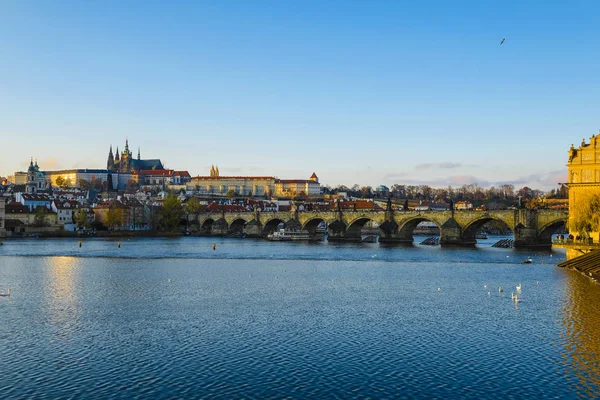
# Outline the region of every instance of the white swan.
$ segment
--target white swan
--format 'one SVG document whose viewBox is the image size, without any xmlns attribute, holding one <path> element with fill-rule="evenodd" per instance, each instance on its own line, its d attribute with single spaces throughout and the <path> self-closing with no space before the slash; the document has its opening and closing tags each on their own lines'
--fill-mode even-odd
<svg viewBox="0 0 600 400">
<path fill-rule="evenodd" d="M 521 283 L 519 283 L 517 287 L 516 285 L 516 288 L 517 292 L 520 292 L 522 287 Z"/>
</svg>

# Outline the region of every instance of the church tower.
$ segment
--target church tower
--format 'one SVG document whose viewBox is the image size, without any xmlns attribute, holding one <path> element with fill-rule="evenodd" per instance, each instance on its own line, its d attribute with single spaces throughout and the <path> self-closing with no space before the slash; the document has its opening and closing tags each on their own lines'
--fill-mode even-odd
<svg viewBox="0 0 600 400">
<path fill-rule="evenodd" d="M 126 139 L 126 142 L 125 147 L 122 153 L 121 152 L 120 162 L 120 166 L 119 170 L 122 172 L 130 172 L 131 168 L 132 153 L 129 149 L 128 143 L 128 139 Z"/>
<path fill-rule="evenodd" d="M 140 147 L 138 147 L 138 151 L 137 158 L 138 162 L 140 159 Z"/>
<path fill-rule="evenodd" d="M 35 167 L 33 163 L 33 158 L 30 160 L 30 164 L 27 173 L 27 181 L 25 190 L 27 194 L 34 194 L 36 193 L 37 187 L 35 180 L 35 174 L 36 170 Z"/>
<path fill-rule="evenodd" d="M 114 163 L 115 159 L 114 158 L 112 149 L 112 145 L 111 144 L 110 149 L 107 162 L 107 169 L 109 170 L 113 170 L 114 168 Z"/>
</svg>

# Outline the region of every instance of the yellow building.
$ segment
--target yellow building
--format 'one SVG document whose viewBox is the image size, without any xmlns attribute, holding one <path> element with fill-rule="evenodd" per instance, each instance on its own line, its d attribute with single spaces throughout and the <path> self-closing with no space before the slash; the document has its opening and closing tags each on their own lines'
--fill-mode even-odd
<svg viewBox="0 0 600 400">
<path fill-rule="evenodd" d="M 576 237 L 579 236 L 583 237 L 588 235 L 592 238 L 594 243 L 599 243 L 599 232 L 577 232 L 573 229 L 575 226 L 575 220 L 579 214 L 589 206 L 591 199 L 594 195 L 600 195 L 600 136 L 592 136 L 589 143 L 585 143 L 585 138 L 577 149 L 572 144 L 569 153 L 568 163 L 569 213 L 569 229 L 571 234 Z"/>
<path fill-rule="evenodd" d="M 284 180 L 269 176 L 220 176 L 218 167 L 211 166 L 210 172 L 210 176 L 199 176 L 195 177 L 187 184 L 188 190 L 194 191 L 199 194 L 224 196 L 231 190 L 235 195 L 244 196 L 251 194 L 254 196 L 272 196 L 293 197 L 298 195 L 303 196 L 318 196 L 320 193 L 320 186 L 317 175 L 314 172 L 308 180 Z"/>
</svg>

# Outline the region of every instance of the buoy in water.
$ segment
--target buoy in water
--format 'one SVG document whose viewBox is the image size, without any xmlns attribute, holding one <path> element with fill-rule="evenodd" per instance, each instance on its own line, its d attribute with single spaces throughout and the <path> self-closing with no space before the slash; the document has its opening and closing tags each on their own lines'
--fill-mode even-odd
<svg viewBox="0 0 600 400">
<path fill-rule="evenodd" d="M 82 247 L 82 242 L 80 239 L 79 243 L 79 247 Z"/>
<path fill-rule="evenodd" d="M 0 296 L 5 297 L 11 296 L 10 295 L 10 288 L 6 290 L 8 291 L 5 294 L 4 292 L 0 293 Z"/>
<path fill-rule="evenodd" d="M 214 243 L 213 246 L 213 250 L 216 250 L 216 243 Z"/>
<path fill-rule="evenodd" d="M 121 242 L 119 240 L 118 244 L 118 248 L 122 247 L 121 246 Z"/>
</svg>

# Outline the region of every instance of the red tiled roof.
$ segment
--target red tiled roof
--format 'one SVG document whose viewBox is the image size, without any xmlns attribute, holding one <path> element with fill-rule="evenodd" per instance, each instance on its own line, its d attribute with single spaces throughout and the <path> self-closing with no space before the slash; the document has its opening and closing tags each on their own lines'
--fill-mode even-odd
<svg viewBox="0 0 600 400">
<path fill-rule="evenodd" d="M 175 171 L 173 175 L 175 176 L 190 177 L 192 177 L 191 176 L 188 171 Z"/>
<path fill-rule="evenodd" d="M 191 179 L 195 180 L 193 179 L 200 180 L 225 180 L 229 179 L 234 180 L 232 179 L 239 180 L 262 180 L 275 179 L 274 177 L 266 176 L 219 176 L 215 177 L 211 176 L 197 176 Z"/>
<path fill-rule="evenodd" d="M 312 181 L 308 180 L 278 180 L 275 182 L 284 183 L 300 183 L 304 184 L 308 183 L 312 183 Z"/>
<path fill-rule="evenodd" d="M 47 195 L 41 194 L 29 194 L 23 193 L 22 196 L 24 200 L 32 200 L 45 201 L 49 201 L 49 197 Z"/>
<path fill-rule="evenodd" d="M 244 212 L 248 211 L 244 206 L 238 205 L 233 205 L 225 204 L 223 205 L 213 202 L 206 207 L 206 211 L 209 212 L 223 212 L 221 211 L 230 212 Z"/>
<path fill-rule="evenodd" d="M 173 175 L 174 170 L 142 170 L 140 172 L 139 170 L 139 175 L 162 176 L 169 176 Z"/>
<path fill-rule="evenodd" d="M 29 207 L 25 206 L 20 203 L 13 202 L 13 203 L 6 204 L 5 209 L 5 213 L 19 213 L 21 214 L 30 212 Z"/>
<path fill-rule="evenodd" d="M 377 208 L 375 204 L 371 201 L 365 200 L 357 200 L 355 201 L 346 201 L 340 202 L 340 208 L 343 209 L 353 209 L 360 210 L 371 209 L 375 209 Z M 330 207 L 331 209 L 335 209 L 337 208 L 337 204 L 332 203 Z"/>
<path fill-rule="evenodd" d="M 311 179 L 314 178 L 318 179 L 318 178 L 315 172 L 314 171 L 310 177 Z"/>
</svg>

